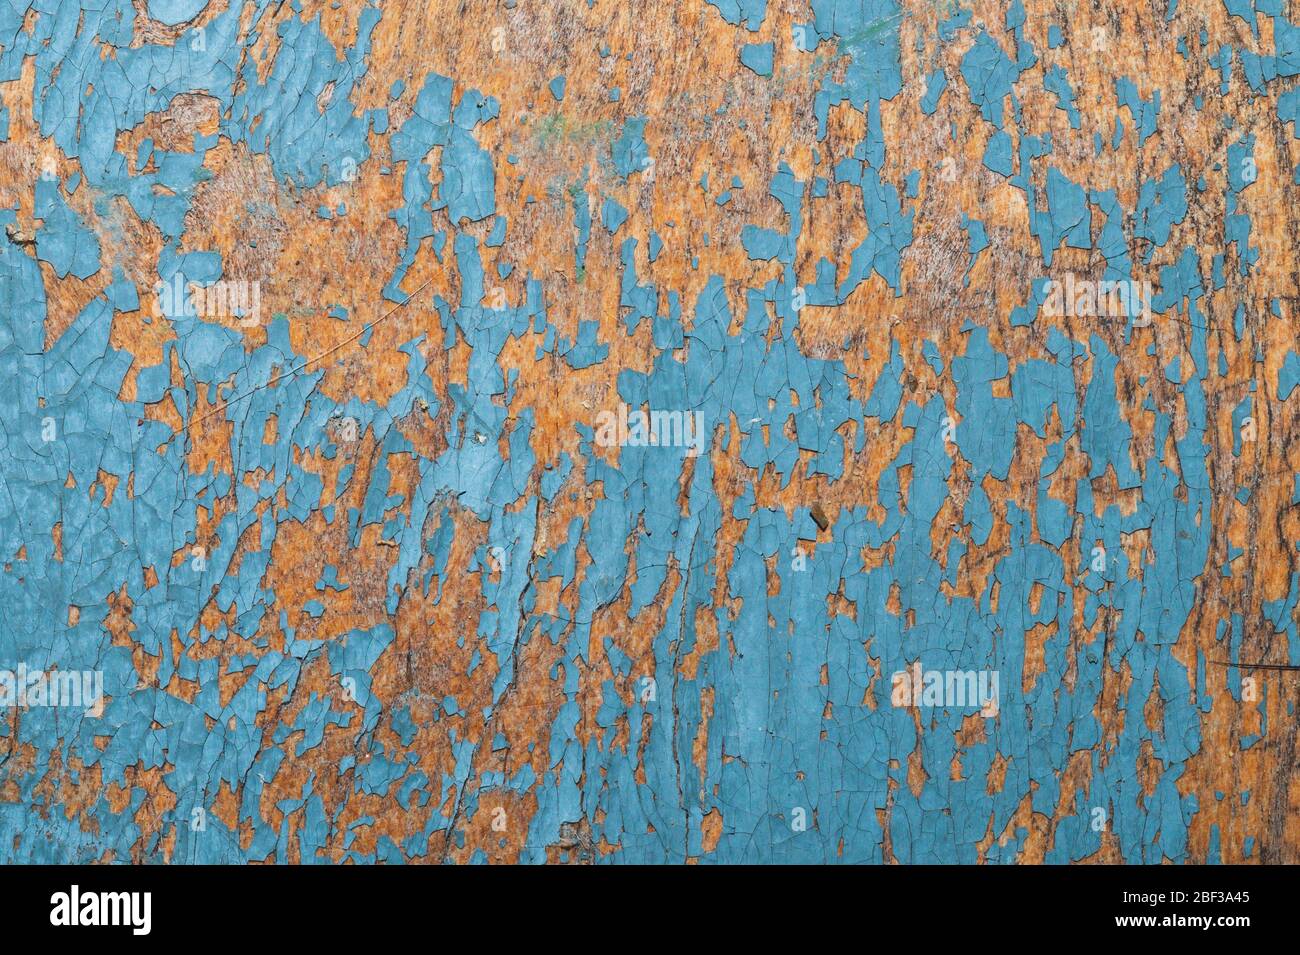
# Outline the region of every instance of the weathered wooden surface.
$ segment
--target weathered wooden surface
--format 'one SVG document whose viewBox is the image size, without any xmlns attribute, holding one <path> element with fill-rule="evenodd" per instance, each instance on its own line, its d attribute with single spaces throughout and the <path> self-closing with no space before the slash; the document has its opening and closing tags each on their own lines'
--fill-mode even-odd
<svg viewBox="0 0 1300 955">
<path fill-rule="evenodd" d="M 1018 4 L 732 2 L 315 4 L 158 4 L 0 14 L 0 171 L 3 398 L 3 667 L 103 673 L 102 712 L 27 705 L 6 710 L 0 788 L 4 860 L 209 861 L 1297 861 L 1296 673 L 1241 664 L 1300 664 L 1297 482 L 1296 127 L 1300 34 L 1272 5 L 1076 3 Z M 1153 315 L 1052 315 L 1043 282 L 1149 281 Z M 701 423 L 698 457 L 683 430 L 650 447 L 602 442 L 601 426 L 624 405 Z M 998 681 L 994 705 L 898 695 L 899 678 L 918 669 Z M 197 316 L 159 291 L 165 281 L 259 294 L 256 316 L 199 292 Z"/>
</svg>

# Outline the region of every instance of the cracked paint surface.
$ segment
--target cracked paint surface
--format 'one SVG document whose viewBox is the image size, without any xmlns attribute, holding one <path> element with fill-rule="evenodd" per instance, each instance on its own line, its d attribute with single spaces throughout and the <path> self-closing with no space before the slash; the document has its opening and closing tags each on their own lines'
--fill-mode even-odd
<svg viewBox="0 0 1300 955">
<path fill-rule="evenodd" d="M 99 675 L 96 707 L 9 703 L 0 722 L 0 860 L 7 862 L 1295 862 L 1300 843 L 1295 672 L 1300 660 L 1300 350 L 1295 316 L 1300 32 L 1281 0 L 1025 3 L 893 0 L 426 3 L 43 0 L 0 7 L 0 670 Z M 987 677 L 995 704 L 897 693 L 900 674 Z M 1115 313 L 1072 293 L 1098 281 L 1150 289 Z"/>
</svg>

